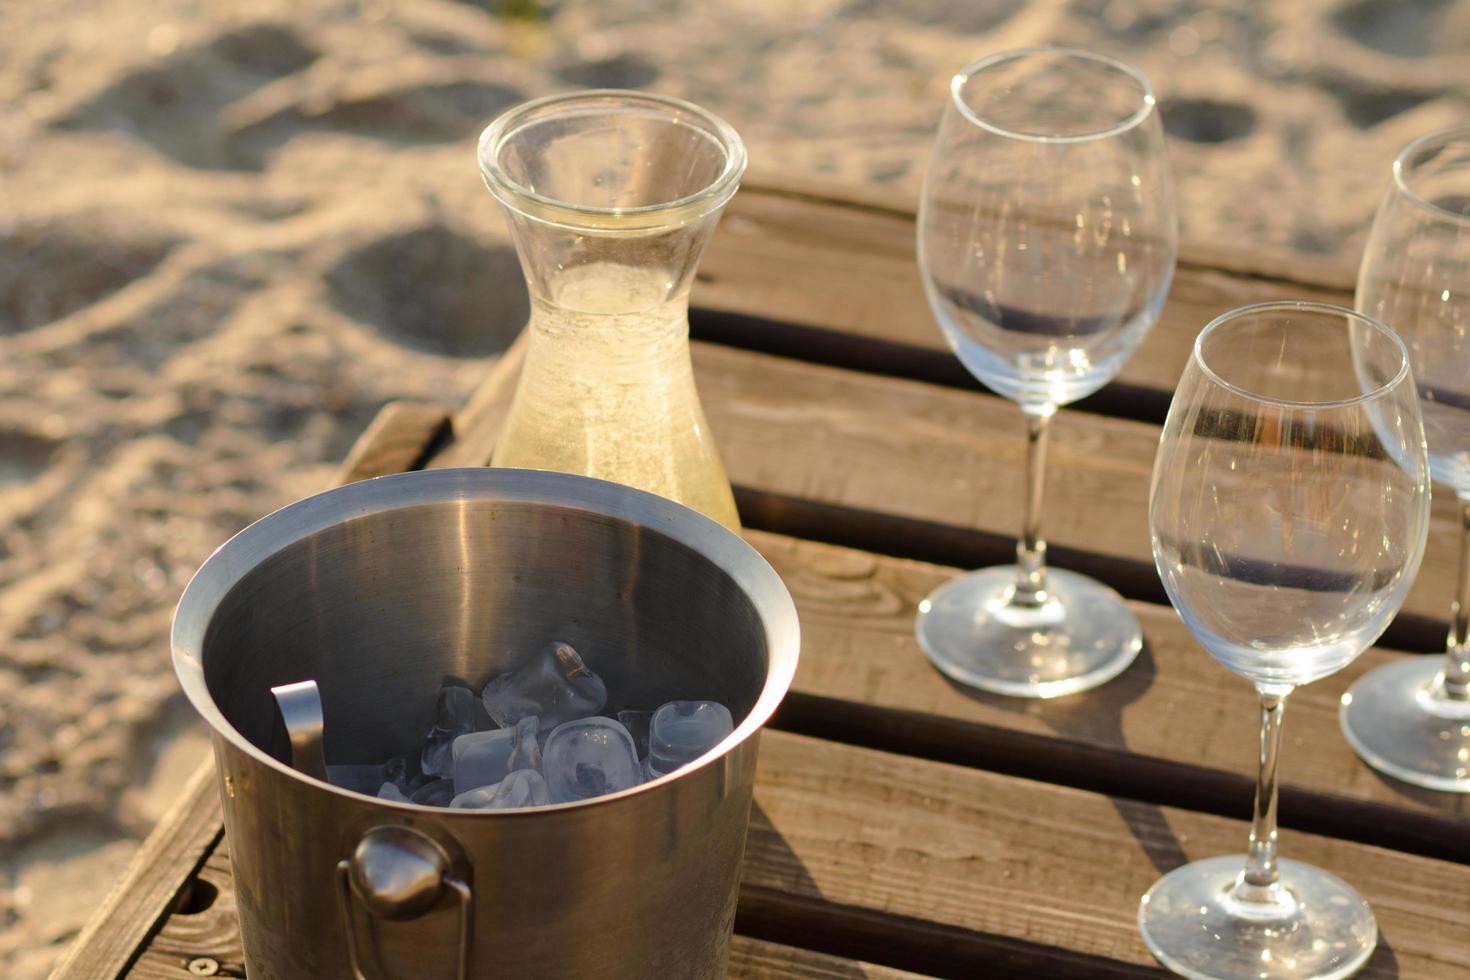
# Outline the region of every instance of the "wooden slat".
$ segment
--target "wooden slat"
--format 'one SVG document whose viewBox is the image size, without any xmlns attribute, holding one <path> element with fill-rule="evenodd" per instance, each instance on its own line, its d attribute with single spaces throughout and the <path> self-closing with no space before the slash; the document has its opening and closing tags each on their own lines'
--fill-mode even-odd
<svg viewBox="0 0 1470 980">
<path fill-rule="evenodd" d="M 740 928 L 758 938 L 824 950 L 828 958 L 791 954 L 810 976 L 898 978 L 906 975 L 843 962 L 843 957 L 893 962 L 936 975 L 1087 977 L 1156 975 L 1133 924 L 1137 899 L 1159 874 L 1186 860 L 1240 850 L 1247 831 L 1245 822 L 1110 798 L 1101 795 L 773 731 L 764 736 L 740 907 Z M 1287 830 L 1282 836 L 1283 854 L 1326 867 L 1361 889 L 1375 909 L 1387 948 L 1362 976 L 1445 977 L 1470 969 L 1470 868 Z M 218 889 L 217 908 L 171 918 L 129 977 L 182 980 L 188 961 L 206 955 L 238 976 L 240 959 L 227 886 L 228 865 L 213 857 L 200 876 Z M 757 964 L 731 976 L 781 976 L 787 952 L 742 942 L 735 964 Z"/>
<path fill-rule="evenodd" d="M 692 297 L 695 336 L 856 368 L 963 385 L 972 383 L 943 339 L 922 290 L 915 252 L 915 226 L 911 211 L 888 210 L 767 189 L 747 188 L 735 197 L 702 261 Z M 1351 279 L 1281 257 L 1263 257 L 1213 248 L 1201 256 L 1236 262 L 1241 272 L 1190 263 L 1180 264 L 1158 325 L 1138 353 L 1127 362 L 1116 380 L 1126 392 L 1091 403 L 1107 410 L 1160 420 L 1199 330 L 1217 315 L 1244 305 L 1278 299 L 1303 299 L 1351 305 Z M 1309 271 L 1306 283 L 1287 279 L 1297 267 Z"/>
<path fill-rule="evenodd" d="M 1234 815 L 1249 813 L 1255 773 L 1259 718 L 1254 690 L 1229 674 L 1200 648 L 1170 608 L 1133 602 L 1148 641 L 1148 650 L 1122 677 L 1082 696 L 1035 703 L 967 691 L 948 682 L 924 657 L 912 634 L 918 602 L 957 570 L 761 532 L 746 533 L 790 588 L 801 618 L 803 649 L 797 677 L 777 725 L 844 740 L 1143 799 Z M 1338 729 L 1338 697 L 1361 673 L 1405 655 L 1373 649 L 1340 674 L 1300 689 L 1290 700 L 1285 728 L 1282 818 L 1287 825 L 1470 863 L 1470 797 L 1430 792 L 1382 779 L 1356 758 Z"/>
<path fill-rule="evenodd" d="M 180 799 L 146 839 L 125 874 L 88 923 L 52 975 L 52 980 L 100 980 L 121 975 L 173 906 L 182 890 L 222 832 L 212 759 L 206 759 L 192 775 Z M 355 445 L 338 473 L 338 483 L 384 475 L 412 466 L 427 454 L 449 421 L 445 410 L 411 403 L 389 403 Z"/>
<path fill-rule="evenodd" d="M 794 946 L 773 943 L 737 934 L 733 937 L 728 974 L 729 980 L 921 980 L 920 974 L 829 955 Z"/>
<path fill-rule="evenodd" d="M 742 918 L 771 927 L 766 938 L 781 939 L 783 928 L 812 946 L 863 958 L 878 948 L 920 970 L 929 948 L 948 965 L 943 975 L 1082 977 L 1130 975 L 1152 963 L 1136 932 L 1137 899 L 1161 874 L 1188 860 L 1243 851 L 1248 828 L 1245 822 L 1104 797 L 1100 795 L 771 731 L 763 738 L 742 895 Z M 1332 870 L 1361 891 L 1375 909 L 1384 945 L 1361 977 L 1459 978 L 1470 972 L 1470 868 L 1312 835 L 1283 832 L 1281 854 Z M 927 921 L 929 930 L 907 934 L 903 922 Z"/>
<path fill-rule="evenodd" d="M 236 903 L 227 846 L 221 841 L 181 896 L 175 910 L 149 942 L 146 948 L 125 975 L 130 980 L 184 980 L 189 977 L 202 975 L 245 976 L 243 952 L 238 923 Z M 213 821 L 220 822 L 217 795 L 211 794 L 215 802 Z M 190 963 L 197 963 L 192 973 Z"/>
<path fill-rule="evenodd" d="M 1241 242 L 1186 240 L 1180 243 L 1179 263 L 1185 266 L 1214 268 L 1226 272 L 1349 292 L 1353 289 L 1357 272 L 1356 261 L 1333 256 L 1318 256 L 1303 252 Z M 909 192 L 879 185 L 842 185 L 754 167 L 746 173 L 738 197 L 761 195 L 821 204 L 831 207 L 860 210 L 914 221 L 918 198 Z"/>
<path fill-rule="evenodd" d="M 449 413 L 440 406 L 398 400 L 385 405 L 355 443 L 336 475 L 333 485 L 343 485 L 378 476 L 415 469 L 424 455 L 439 437 L 448 430 Z"/>
</svg>

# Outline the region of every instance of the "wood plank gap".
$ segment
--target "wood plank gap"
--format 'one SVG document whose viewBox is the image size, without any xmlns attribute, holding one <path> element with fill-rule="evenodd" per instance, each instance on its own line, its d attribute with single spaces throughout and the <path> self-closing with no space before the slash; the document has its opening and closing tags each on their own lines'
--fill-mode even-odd
<svg viewBox="0 0 1470 980">
<path fill-rule="evenodd" d="M 748 528 L 857 549 L 891 557 L 910 559 L 962 569 L 976 569 L 1015 562 L 1016 538 L 917 518 L 874 511 L 737 484 L 735 492 L 742 523 Z M 1128 598 L 1165 605 L 1169 601 L 1153 565 L 1048 543 L 1048 564 L 1075 570 L 1104 582 Z"/>
<path fill-rule="evenodd" d="M 1044 943 L 1107 960 L 1154 967 L 1135 926 L 1139 898 L 1164 872 L 1205 856 L 1240 854 L 1248 833 L 1248 822 L 1136 801 L 770 730 L 762 740 L 744 882 L 816 902 L 929 920 L 985 936 L 1000 934 L 1020 943 Z M 1470 870 L 1467 866 L 1287 829 L 1281 835 L 1282 854 L 1336 873 L 1361 890 L 1374 909 L 1383 941 L 1360 976 L 1388 980 L 1401 976 L 1460 978 L 1470 975 Z"/>
<path fill-rule="evenodd" d="M 933 521 L 868 510 L 737 484 L 734 491 L 742 523 L 749 528 L 848 547 L 891 557 L 910 559 L 965 569 L 974 569 L 1013 563 L 1016 539 Z M 1085 574 L 1110 586 L 1127 598 L 1166 606 L 1169 601 L 1153 564 L 1048 543 L 1048 564 Z M 1448 622 L 1401 610 L 1376 645 L 1416 653 L 1442 653 Z"/>
<path fill-rule="evenodd" d="M 914 917 L 795 896 L 764 886 L 742 885 L 735 926 L 737 934 L 937 977 L 1049 978 L 1053 980 L 1159 977 L 1168 975 L 1158 968 L 1110 960 L 1006 936 L 986 934 Z"/>
<path fill-rule="evenodd" d="M 690 310 L 691 337 L 696 340 L 818 364 L 924 382 L 949 388 L 1000 396 L 971 375 L 954 355 L 944 350 L 854 334 L 818 326 L 769 319 L 728 311 L 695 307 Z M 1170 404 L 1172 392 L 1114 381 L 1097 392 L 1068 406 L 1072 410 L 1162 425 Z"/>
<path fill-rule="evenodd" d="M 947 718 L 795 692 L 790 693 L 769 725 L 777 729 L 843 743 L 1100 793 L 1108 796 L 1243 819 L 1249 815 L 1255 785 L 1251 778 L 1237 773 L 997 727 L 976 725 Z M 1419 811 L 1284 784 L 1279 791 L 1282 827 L 1470 865 L 1470 840 L 1465 839 L 1463 818 L 1451 812 Z M 1129 669 L 1147 669 L 1146 661 Z"/>
</svg>

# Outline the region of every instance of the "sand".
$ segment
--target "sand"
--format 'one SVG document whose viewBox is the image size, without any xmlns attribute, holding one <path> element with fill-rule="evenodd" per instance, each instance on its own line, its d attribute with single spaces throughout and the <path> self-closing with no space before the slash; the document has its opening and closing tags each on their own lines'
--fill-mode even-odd
<svg viewBox="0 0 1470 980">
<path fill-rule="evenodd" d="M 387 399 L 462 400 L 517 329 L 527 309 L 515 259 L 473 165 L 473 137 L 497 110 L 528 97 L 585 85 L 645 87 L 694 99 L 725 115 L 747 138 L 753 170 L 915 195 L 949 73 L 973 57 L 1009 47 L 1050 42 L 1086 45 L 1130 59 L 1154 79 L 1169 132 L 1186 236 L 1211 241 L 1275 246 L 1352 260 L 1396 149 L 1414 135 L 1468 119 L 1470 6 L 1428 0 L 1236 4 L 1126 0 L 1021 3 L 1017 0 L 568 0 L 543 6 L 533 0 L 202 3 L 197 0 L 55 0 L 0 6 L 0 977 L 42 978 L 193 768 L 206 745 L 172 677 L 165 637 L 172 607 L 189 574 L 224 537 L 277 506 L 321 488 L 354 438 Z"/>
</svg>

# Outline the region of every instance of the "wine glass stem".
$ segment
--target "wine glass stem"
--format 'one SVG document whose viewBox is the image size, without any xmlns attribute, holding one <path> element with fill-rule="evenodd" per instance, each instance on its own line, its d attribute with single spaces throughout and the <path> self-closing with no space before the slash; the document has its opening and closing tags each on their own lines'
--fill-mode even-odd
<svg viewBox="0 0 1470 980">
<path fill-rule="evenodd" d="M 1275 905 L 1279 900 L 1279 870 L 1277 864 L 1277 810 L 1278 788 L 1277 778 L 1282 722 L 1287 691 L 1260 689 L 1262 724 L 1258 775 L 1248 855 L 1245 870 L 1235 889 L 1235 897 L 1242 901 Z"/>
<path fill-rule="evenodd" d="M 1435 694 L 1447 700 L 1463 702 L 1470 701 L 1470 499 L 1463 498 L 1459 501 L 1461 518 L 1460 557 L 1456 595 L 1451 614 L 1451 624 L 1443 673 Z"/>
<path fill-rule="evenodd" d="M 1047 405 L 1038 407 L 1022 406 L 1027 422 L 1027 467 L 1022 530 L 1016 549 L 1018 569 L 1011 602 L 1017 605 L 1032 607 L 1044 605 L 1048 599 L 1045 587 L 1045 559 L 1046 545 L 1041 532 L 1041 521 L 1044 486 L 1046 446 L 1050 420 L 1055 411 L 1055 406 Z"/>
</svg>

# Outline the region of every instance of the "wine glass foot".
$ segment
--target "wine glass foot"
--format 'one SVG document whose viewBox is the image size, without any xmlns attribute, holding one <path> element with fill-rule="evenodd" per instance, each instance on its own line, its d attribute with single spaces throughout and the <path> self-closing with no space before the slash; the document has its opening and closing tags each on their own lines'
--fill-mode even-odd
<svg viewBox="0 0 1470 980">
<path fill-rule="evenodd" d="M 1378 771 L 1411 784 L 1439 791 L 1470 792 L 1470 703 L 1435 699 L 1430 693 L 1442 667 L 1443 657 L 1410 657 L 1375 670 L 1361 677 L 1342 698 L 1339 721 L 1349 743 L 1361 758 Z"/>
<path fill-rule="evenodd" d="M 1007 696 L 1049 698 L 1088 690 L 1113 678 L 1132 662 L 1143 645 L 1138 620 L 1115 591 L 1087 577 L 1061 569 L 1046 570 L 1047 603 L 1028 607 L 1011 602 L 1017 568 L 1006 566 L 980 570 L 952 580 L 935 590 L 920 605 L 916 625 L 917 640 L 932 663 L 945 675 L 964 685 Z"/>
<path fill-rule="evenodd" d="M 1367 961 L 1377 943 L 1376 922 L 1368 903 L 1341 879 L 1318 868 L 1288 860 L 1279 860 L 1282 885 L 1289 896 L 1277 912 L 1255 916 L 1230 893 L 1247 860 L 1240 855 L 1211 858 L 1179 867 L 1156 882 L 1139 904 L 1138 923 L 1144 942 L 1161 964 L 1179 975 L 1197 980 L 1325 980 L 1351 976 Z"/>
</svg>

